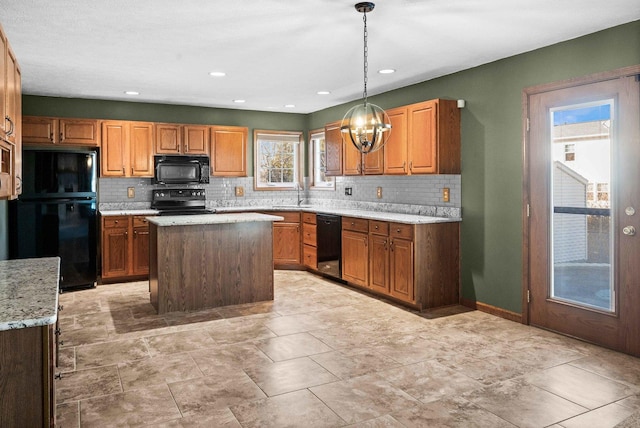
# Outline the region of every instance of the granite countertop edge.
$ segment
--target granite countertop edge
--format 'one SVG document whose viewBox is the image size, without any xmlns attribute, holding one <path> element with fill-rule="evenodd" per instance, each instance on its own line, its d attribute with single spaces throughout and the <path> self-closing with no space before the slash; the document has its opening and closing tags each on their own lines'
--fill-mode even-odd
<svg viewBox="0 0 640 428">
<path fill-rule="evenodd" d="M 58 307 L 60 264 L 59 257 L 10 260 L 0 261 L 0 331 L 12 330 L 56 324 L 58 313 Z"/>
<path fill-rule="evenodd" d="M 160 227 L 171 226 L 206 225 L 254 222 L 271 222 L 284 220 L 282 216 L 278 216 L 249 212 L 244 213 L 227 213 L 213 214 L 166 216 L 148 217 L 148 222 Z"/>
<path fill-rule="evenodd" d="M 285 205 L 279 206 L 265 205 L 263 206 L 245 206 L 215 207 L 216 214 L 188 216 L 178 216 L 170 218 L 178 217 L 182 218 L 214 216 L 222 214 L 263 211 L 292 211 L 309 212 L 319 214 L 328 214 L 361 218 L 375 220 L 396 222 L 408 224 L 427 224 L 440 223 L 461 222 L 463 218 L 457 217 L 441 217 L 378 211 L 363 210 L 342 208 L 331 208 L 320 206 L 306 205 L 308 206 Z M 100 210 L 101 216 L 130 215 L 138 215 L 153 216 L 158 214 L 157 210 L 150 209 L 142 210 L 123 210 Z M 187 224 L 196 224 L 192 220 Z M 211 221 L 208 223 L 215 223 L 215 221 Z"/>
</svg>

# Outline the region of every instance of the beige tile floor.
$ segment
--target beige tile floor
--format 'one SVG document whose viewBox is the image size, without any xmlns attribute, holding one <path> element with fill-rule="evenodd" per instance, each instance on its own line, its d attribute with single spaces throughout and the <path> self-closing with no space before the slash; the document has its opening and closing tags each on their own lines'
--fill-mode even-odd
<svg viewBox="0 0 640 428">
<path fill-rule="evenodd" d="M 149 302 L 146 282 L 105 285 L 95 289 L 62 294 L 60 365 L 61 379 L 56 381 L 58 427 L 152 426 L 157 427 L 522 427 L 640 427 L 640 359 L 609 351 L 589 344 L 460 307 L 419 315 L 304 272 L 279 271 L 275 272 L 275 301 L 182 314 L 156 315 Z"/>
</svg>

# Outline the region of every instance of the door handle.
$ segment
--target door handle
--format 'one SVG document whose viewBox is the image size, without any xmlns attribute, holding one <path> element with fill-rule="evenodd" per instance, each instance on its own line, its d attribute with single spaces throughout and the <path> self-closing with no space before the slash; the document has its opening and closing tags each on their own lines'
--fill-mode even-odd
<svg viewBox="0 0 640 428">
<path fill-rule="evenodd" d="M 635 227 L 633 226 L 625 226 L 623 229 L 623 234 L 630 236 L 634 236 L 636 233 Z"/>
</svg>

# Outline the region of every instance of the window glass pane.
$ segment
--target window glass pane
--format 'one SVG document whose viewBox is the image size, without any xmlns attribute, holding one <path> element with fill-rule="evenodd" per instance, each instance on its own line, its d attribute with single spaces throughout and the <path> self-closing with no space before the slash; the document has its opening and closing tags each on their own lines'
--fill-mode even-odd
<svg viewBox="0 0 640 428">
<path fill-rule="evenodd" d="M 335 178 L 326 176 L 325 172 L 326 170 L 326 147 L 324 133 L 318 133 L 311 136 L 311 146 L 312 158 L 310 163 L 312 168 L 313 187 L 335 189 Z"/>
<path fill-rule="evenodd" d="M 275 131 L 273 133 L 257 132 L 255 137 L 256 151 L 256 189 L 272 187 L 289 188 L 294 188 L 298 180 L 297 174 L 299 163 L 300 133 L 283 133 Z"/>
<path fill-rule="evenodd" d="M 615 311 L 615 300 L 613 296 L 613 266 L 611 258 L 614 236 L 610 233 L 612 207 L 610 203 L 612 135 L 610 131 L 611 127 L 613 101 L 606 100 L 595 104 L 561 107 L 551 111 L 552 159 L 552 209 L 551 248 L 553 259 L 549 294 L 552 299 L 606 311 Z"/>
</svg>

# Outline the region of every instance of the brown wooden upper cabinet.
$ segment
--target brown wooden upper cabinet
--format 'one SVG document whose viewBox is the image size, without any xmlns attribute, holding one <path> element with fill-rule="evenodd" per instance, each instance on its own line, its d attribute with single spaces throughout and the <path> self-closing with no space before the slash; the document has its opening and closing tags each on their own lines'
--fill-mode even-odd
<svg viewBox="0 0 640 428">
<path fill-rule="evenodd" d="M 99 121 L 94 119 L 81 119 L 67 118 L 45 117 L 25 116 L 22 121 L 23 127 L 22 131 L 24 144 L 46 144 L 67 145 L 98 146 L 100 143 Z"/>
<path fill-rule="evenodd" d="M 101 176 L 106 177 L 153 177 L 153 123 L 125 121 L 103 121 L 102 129 Z"/>
<path fill-rule="evenodd" d="M 234 176 L 243 177 L 247 175 L 247 142 L 248 128 L 244 127 L 224 126 L 211 126 L 210 148 L 211 164 L 211 175 L 216 176 Z"/>
<path fill-rule="evenodd" d="M 389 110 L 388 114 L 392 124 L 392 130 L 390 138 L 384 148 L 384 174 L 459 174 L 461 170 L 460 125 L 460 114 L 456 100 L 450 100 L 436 99 Z"/>
<path fill-rule="evenodd" d="M 325 138 L 327 154 L 327 176 L 343 175 L 382 174 L 393 175 L 432 174 L 459 174 L 461 170 L 460 127 L 460 114 L 456 100 L 437 99 L 387 110 L 392 127 L 389 139 L 382 149 L 363 156 L 349 140 L 343 140 L 340 130 L 341 121 L 333 122 L 325 125 Z"/>
<path fill-rule="evenodd" d="M 343 147 L 342 136 L 340 129 L 341 121 L 337 121 L 325 125 L 325 136 L 326 158 L 326 169 L 325 174 L 328 176 L 339 176 L 343 174 Z"/>
<path fill-rule="evenodd" d="M 160 154 L 209 154 L 209 126 L 203 125 L 184 125 L 176 124 L 156 123 L 155 146 L 155 153 Z"/>
<path fill-rule="evenodd" d="M 0 177 L 0 199 L 14 199 L 22 192 L 22 155 L 21 134 L 22 124 L 21 101 L 22 97 L 21 88 L 21 73 L 16 57 L 3 30 L 0 25 L 0 139 L 3 143 L 0 152 Z"/>
</svg>

